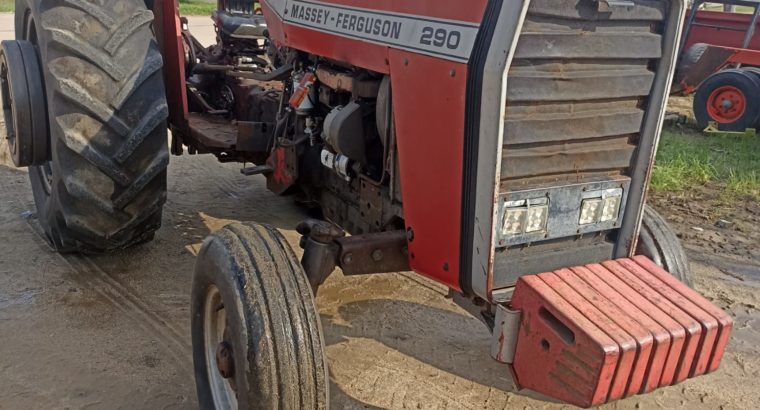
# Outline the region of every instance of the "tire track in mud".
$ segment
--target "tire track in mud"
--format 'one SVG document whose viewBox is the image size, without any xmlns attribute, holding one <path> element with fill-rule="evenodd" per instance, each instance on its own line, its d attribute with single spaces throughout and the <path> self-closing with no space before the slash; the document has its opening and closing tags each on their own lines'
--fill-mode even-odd
<svg viewBox="0 0 760 410">
<path fill-rule="evenodd" d="M 190 336 L 185 334 L 168 320 L 156 314 L 161 308 L 140 296 L 138 292 L 101 268 L 90 258 L 84 255 L 70 254 L 64 255 L 56 252 L 50 247 L 43 229 L 34 215 L 24 217 L 33 234 L 33 239 L 40 248 L 47 252 L 52 252 L 71 268 L 69 277 L 82 287 L 92 290 L 104 298 L 110 304 L 134 322 L 148 334 L 160 340 L 170 355 L 176 362 L 178 369 L 192 379 L 194 374 L 191 355 L 184 356 L 184 352 L 190 353 L 192 349 L 189 342 Z M 27 194 L 14 196 L 13 202 L 26 213 L 37 208 Z M 8 185 L 7 178 L 0 178 L 0 186 L 3 192 L 11 192 L 19 188 Z M 7 148 L 0 145 L 0 149 Z"/>
<path fill-rule="evenodd" d="M 149 335 L 155 337 L 161 341 L 181 372 L 191 380 L 194 376 L 191 356 L 182 354 L 191 351 L 191 346 L 189 342 L 189 335 L 184 336 L 182 332 L 167 320 L 153 312 L 161 309 L 139 296 L 138 292 L 123 283 L 101 268 L 87 256 L 72 254 L 63 255 L 55 252 L 59 259 L 65 262 L 71 269 L 71 278 L 82 287 L 92 290 L 105 299 L 110 304 L 134 322 Z M 38 246 L 47 251 L 54 252 L 49 246 L 43 230 L 38 221 L 30 218 L 28 224 L 35 235 L 35 240 Z"/>
</svg>

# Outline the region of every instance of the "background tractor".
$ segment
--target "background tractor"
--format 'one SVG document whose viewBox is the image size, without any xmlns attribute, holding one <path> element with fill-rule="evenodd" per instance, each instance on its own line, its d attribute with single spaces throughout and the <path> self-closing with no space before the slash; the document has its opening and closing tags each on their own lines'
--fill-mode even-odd
<svg viewBox="0 0 760 410">
<path fill-rule="evenodd" d="M 450 287 L 450 297 L 483 322 L 492 333 L 491 353 L 519 385 L 586 408 L 716 370 L 731 331 L 731 318 L 689 288 L 689 264 L 675 234 L 645 200 L 681 34 L 685 5 L 679 0 L 474 1 L 470 2 L 330 0 L 220 1 L 213 17 L 217 30 L 217 43 L 206 48 L 196 40 L 174 1 L 17 0 L 15 41 L 3 42 L 0 64 L 9 146 L 16 166 L 29 166 L 39 219 L 52 245 L 61 252 L 107 252 L 150 240 L 160 225 L 169 155 L 211 154 L 223 162 L 238 162 L 244 175 L 263 175 L 272 193 L 291 196 L 314 215 L 297 226 L 304 255 L 299 259 L 276 228 L 253 222 L 230 225 L 206 238 L 197 260 L 192 287 L 192 338 L 198 398 L 203 408 L 325 408 L 328 402 L 328 376 L 314 294 L 336 267 L 348 276 L 412 270 Z"/>
</svg>

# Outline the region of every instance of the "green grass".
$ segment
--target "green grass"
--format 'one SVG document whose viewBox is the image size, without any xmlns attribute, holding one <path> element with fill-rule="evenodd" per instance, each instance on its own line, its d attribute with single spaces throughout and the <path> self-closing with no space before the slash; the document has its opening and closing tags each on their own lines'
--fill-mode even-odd
<svg viewBox="0 0 760 410">
<path fill-rule="evenodd" d="M 15 0 L 0 0 L 0 12 L 13 12 L 15 8 Z"/>
<path fill-rule="evenodd" d="M 216 2 L 208 0 L 179 0 L 181 15 L 210 15 L 216 7 Z M 13 12 L 14 10 L 15 0 L 0 0 L 0 12 Z"/>
<path fill-rule="evenodd" d="M 717 136 L 706 136 L 694 131 L 665 130 L 663 133 L 652 178 L 652 189 L 656 191 L 683 192 L 697 185 L 715 184 L 721 191 L 721 197 L 725 200 L 744 196 L 760 201 L 760 138 Z"/>
<path fill-rule="evenodd" d="M 706 10 L 715 11 L 723 11 L 724 4 L 708 3 L 704 5 Z M 749 6 L 736 6 L 735 12 L 740 13 L 753 13 L 754 8 Z"/>
<path fill-rule="evenodd" d="M 216 2 L 207 0 L 180 0 L 180 13 L 183 15 L 210 15 L 216 8 Z"/>
</svg>

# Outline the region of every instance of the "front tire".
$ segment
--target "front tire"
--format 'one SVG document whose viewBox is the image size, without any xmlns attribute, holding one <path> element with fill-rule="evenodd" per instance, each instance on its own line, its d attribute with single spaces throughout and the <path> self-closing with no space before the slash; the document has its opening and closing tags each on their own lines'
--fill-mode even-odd
<svg viewBox="0 0 760 410">
<path fill-rule="evenodd" d="M 661 215 L 648 205 L 644 209 L 644 213 L 636 250 L 636 254 L 646 256 L 659 266 L 669 272 L 680 281 L 692 288 L 693 283 L 691 271 L 689 265 L 688 259 L 679 239 L 674 231 Z"/>
<path fill-rule="evenodd" d="M 327 367 L 323 349 L 321 327 L 309 283 L 296 256 L 282 235 L 273 227 L 251 223 L 234 223 L 211 235 L 205 240 L 197 259 L 192 286 L 191 300 L 193 356 L 198 399 L 202 409 L 242 408 L 279 409 L 325 409 L 328 405 Z"/>
<path fill-rule="evenodd" d="M 43 68 L 50 135 L 50 156 L 44 165 L 30 167 L 29 172 L 39 220 L 54 248 L 61 252 L 104 252 L 123 248 L 152 239 L 161 222 L 162 207 L 166 199 L 166 170 L 169 160 L 166 123 L 168 113 L 161 69 L 162 60 L 150 26 L 153 16 L 142 0 L 110 0 L 104 2 L 19 0 L 16 9 L 16 38 L 31 41 L 38 48 Z"/>
</svg>

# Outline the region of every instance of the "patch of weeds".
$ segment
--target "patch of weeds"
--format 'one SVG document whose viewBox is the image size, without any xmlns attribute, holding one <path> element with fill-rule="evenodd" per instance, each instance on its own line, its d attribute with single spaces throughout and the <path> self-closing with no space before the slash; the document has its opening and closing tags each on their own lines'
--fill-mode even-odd
<svg viewBox="0 0 760 410">
<path fill-rule="evenodd" d="M 709 183 L 716 183 L 723 187 L 722 197 L 728 200 L 739 197 L 748 197 L 760 200 L 760 139 L 741 136 L 707 136 L 691 130 L 665 129 L 662 135 L 653 174 L 651 187 L 654 192 L 680 192 L 696 185 L 705 185 Z"/>
</svg>

